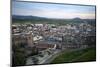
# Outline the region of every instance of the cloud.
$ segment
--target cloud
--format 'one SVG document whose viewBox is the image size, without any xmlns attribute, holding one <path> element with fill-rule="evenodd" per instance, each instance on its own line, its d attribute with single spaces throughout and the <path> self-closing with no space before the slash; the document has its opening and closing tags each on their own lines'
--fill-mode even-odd
<svg viewBox="0 0 100 67">
<path fill-rule="evenodd" d="M 41 5 L 41 3 L 40 5 L 38 4 L 34 3 L 33 4 L 31 3 L 32 4 L 27 3 L 23 4 L 22 1 L 19 5 L 19 1 L 18 3 L 13 3 L 12 14 L 15 15 L 28 15 L 37 16 L 51 18 L 63 18 L 61 19 L 73 18 L 78 17 L 84 19 L 88 19 L 86 18 L 90 19 L 94 19 L 95 17 L 95 11 L 94 7 L 92 7 L 86 6 L 88 7 L 84 6 L 79 6 L 75 7 L 77 6 L 67 5 L 60 6 L 56 5 L 54 7 L 54 3 L 52 6 L 52 4 L 46 5 L 48 4 L 42 5 L 44 4 Z"/>
<path fill-rule="evenodd" d="M 45 17 L 50 18 L 63 18 L 61 19 L 72 18 L 79 17 L 83 19 L 89 18 L 87 19 L 93 18 L 91 19 L 95 18 L 95 14 L 91 13 L 79 13 L 75 12 L 71 13 L 73 12 L 68 12 L 61 10 L 56 10 L 54 11 L 50 10 L 52 11 L 48 10 L 34 10 L 29 13 L 34 16 L 34 15 L 37 16 Z"/>
</svg>

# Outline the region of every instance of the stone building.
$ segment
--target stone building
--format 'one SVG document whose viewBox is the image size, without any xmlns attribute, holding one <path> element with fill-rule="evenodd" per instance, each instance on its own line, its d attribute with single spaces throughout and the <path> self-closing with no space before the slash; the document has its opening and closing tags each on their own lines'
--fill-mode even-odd
<svg viewBox="0 0 100 67">
<path fill-rule="evenodd" d="M 31 32 L 27 33 L 20 33 L 12 34 L 12 44 L 15 45 L 26 45 L 30 47 L 34 46 L 33 45 L 33 41 L 32 34 Z"/>
</svg>

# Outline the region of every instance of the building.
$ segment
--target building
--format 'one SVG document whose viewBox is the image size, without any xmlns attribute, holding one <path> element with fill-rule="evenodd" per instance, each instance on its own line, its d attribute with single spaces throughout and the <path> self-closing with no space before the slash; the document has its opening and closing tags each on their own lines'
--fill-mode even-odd
<svg viewBox="0 0 100 67">
<path fill-rule="evenodd" d="M 31 32 L 27 33 L 17 33 L 12 35 L 12 44 L 15 45 L 26 45 L 30 47 L 34 46 L 33 45 L 33 41 L 32 34 Z"/>
<path fill-rule="evenodd" d="M 46 43 L 38 43 L 34 45 L 36 46 L 35 47 L 39 50 L 37 51 L 40 51 L 51 48 L 51 49 L 54 48 L 56 49 L 55 45 Z"/>
</svg>

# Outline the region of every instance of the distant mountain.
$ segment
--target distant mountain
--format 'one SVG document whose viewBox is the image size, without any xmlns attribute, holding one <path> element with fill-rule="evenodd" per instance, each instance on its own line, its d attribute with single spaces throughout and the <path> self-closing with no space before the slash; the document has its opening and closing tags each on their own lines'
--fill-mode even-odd
<svg viewBox="0 0 100 67">
<path fill-rule="evenodd" d="M 27 19 L 36 19 L 34 20 L 39 19 L 56 19 L 57 21 L 57 18 L 48 18 L 35 16 L 26 16 L 18 15 L 14 15 L 13 14 L 12 19 L 24 19 L 22 20 Z M 73 20 L 78 21 L 82 21 L 82 19 L 77 17 L 75 18 L 73 18 Z M 61 20 L 66 20 L 67 19 L 63 19 Z M 58 19 L 60 20 L 62 19 Z M 71 18 L 71 20 L 72 20 L 72 19 Z"/>
<path fill-rule="evenodd" d="M 78 17 L 75 18 L 73 18 L 72 21 L 74 22 L 83 23 L 84 21 L 85 20 Z"/>
<path fill-rule="evenodd" d="M 35 16 L 26 16 L 18 15 L 14 15 L 13 14 L 12 19 L 18 19 L 22 20 L 26 19 L 24 20 L 29 19 L 36 19 L 34 20 L 38 19 L 36 20 L 41 19 L 47 19 L 47 18 Z"/>
<path fill-rule="evenodd" d="M 61 24 L 72 23 L 82 23 L 86 22 L 90 24 L 94 24 L 95 23 L 95 19 L 82 19 L 78 17 L 70 19 L 62 19 L 52 18 L 48 18 L 35 16 L 26 16 L 18 15 L 14 15 L 13 14 L 12 19 L 14 22 L 18 21 L 19 23 L 20 20 L 29 21 L 38 22 L 47 23 L 45 22 L 50 23 L 56 23 L 56 22 Z"/>
<path fill-rule="evenodd" d="M 83 20 L 81 18 L 77 17 L 72 19 L 76 20 Z"/>
</svg>

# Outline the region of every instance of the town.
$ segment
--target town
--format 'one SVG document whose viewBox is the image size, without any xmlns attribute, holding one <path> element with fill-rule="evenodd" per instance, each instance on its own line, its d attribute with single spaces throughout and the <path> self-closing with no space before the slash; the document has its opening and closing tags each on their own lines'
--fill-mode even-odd
<svg viewBox="0 0 100 67">
<path fill-rule="evenodd" d="M 20 62 L 19 63 L 20 66 L 22 62 L 22 65 L 33 65 L 34 63 L 34 65 L 39 64 L 47 64 L 51 63 L 51 61 L 63 51 L 69 50 L 76 51 L 74 50 L 79 50 L 92 47 L 95 47 L 96 33 L 95 26 L 92 25 L 87 23 L 87 21 L 84 21 L 84 23 L 79 23 L 75 24 L 73 23 L 72 25 L 72 23 L 64 25 L 56 24 L 40 23 L 35 24 L 33 23 L 16 24 L 12 24 L 12 45 L 13 49 L 12 47 L 13 52 L 11 53 L 15 56 L 12 58 L 16 57 L 17 54 L 20 54 L 21 55 L 23 59 L 18 59 L 15 61 L 20 60 L 24 60 Z"/>
<path fill-rule="evenodd" d="M 53 3 L 31 2 L 17 1 L 13 1 L 12 4 L 12 12 L 11 35 L 11 41 L 12 47 L 11 51 L 12 59 L 12 66 L 24 66 L 35 65 L 54 64 L 68 63 L 81 62 L 96 61 L 96 7 L 92 5 L 86 5 L 68 4 Z"/>
</svg>

